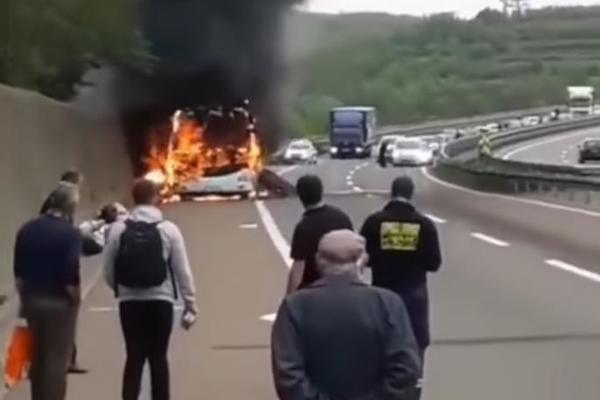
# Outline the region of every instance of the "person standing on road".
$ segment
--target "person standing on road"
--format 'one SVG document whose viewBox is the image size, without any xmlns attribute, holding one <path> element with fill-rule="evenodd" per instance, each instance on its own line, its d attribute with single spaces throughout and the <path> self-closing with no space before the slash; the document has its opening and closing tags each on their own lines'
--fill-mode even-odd
<svg viewBox="0 0 600 400">
<path fill-rule="evenodd" d="M 76 198 L 77 203 L 79 203 L 81 186 L 84 180 L 82 173 L 74 169 L 71 169 L 64 172 L 61 176 L 57 187 L 47 196 L 40 209 L 40 215 L 43 215 L 52 208 L 55 201 L 54 198 L 58 190 L 70 190 Z M 84 374 L 88 372 L 88 370 L 80 366 L 77 360 L 78 353 L 76 344 L 74 342 L 69 373 L 75 374 Z M 96 246 L 94 241 L 86 237 L 82 237 L 82 254 L 85 256 L 97 254 L 101 250 Z M 74 224 L 75 216 L 75 209 L 73 209 L 72 213 L 65 218 L 72 224 Z"/>
<path fill-rule="evenodd" d="M 383 140 L 381 143 L 379 150 L 378 159 L 378 163 L 382 168 L 386 168 L 387 166 L 387 156 L 388 148 L 390 144 L 388 140 Z"/>
<path fill-rule="evenodd" d="M 324 235 L 334 230 L 345 229 L 353 230 L 353 226 L 349 217 L 338 208 L 323 203 L 323 185 L 321 179 L 314 175 L 305 175 L 298 180 L 296 187 L 297 193 L 305 209 L 305 212 L 300 222 L 296 225 L 291 244 L 291 256 L 293 263 L 288 279 L 287 294 L 291 293 L 296 290 L 307 286 L 319 279 L 315 258 L 319 242 Z"/>
<path fill-rule="evenodd" d="M 419 376 L 420 368 L 418 349 L 405 307 L 400 297 L 387 290 L 371 287 L 362 282 L 359 276 L 359 270 L 365 258 L 365 240 L 350 230 L 340 230 L 327 233 L 320 242 L 317 257 L 317 262 L 323 277 L 308 288 L 292 294 L 281 303 L 272 333 L 272 366 L 275 385 L 279 400 L 340 399 L 373 400 L 389 399 L 408 400 L 413 393 Z"/>
<path fill-rule="evenodd" d="M 366 246 L 373 278 L 373 285 L 391 290 L 400 295 L 406 305 L 424 364 L 425 353 L 430 343 L 427 274 L 438 271 L 442 261 L 437 229 L 432 221 L 418 211 L 410 202 L 414 193 L 414 184 L 410 177 L 398 177 L 392 184 L 391 193 L 392 199 L 382 210 L 371 215 L 365 222 L 360 233 L 366 240 Z"/>
<path fill-rule="evenodd" d="M 147 360 L 150 367 L 152 394 L 152 400 L 168 400 L 170 396 L 170 381 L 167 355 L 174 317 L 174 302 L 181 296 L 184 302 L 182 325 L 186 329 L 192 328 L 197 312 L 194 280 L 188 259 L 184 239 L 178 227 L 165 219 L 157 206 L 160 200 L 159 188 L 152 181 L 141 179 L 135 181 L 132 192 L 135 205 L 128 220 L 115 223 L 111 228 L 105 251 L 105 277 L 108 284 L 114 290 L 119 302 L 120 319 L 126 347 L 127 356 L 123 375 L 122 400 L 138 400 L 143 369 Z"/>
<path fill-rule="evenodd" d="M 80 188 L 84 180 L 83 176 L 79 171 L 72 169 L 64 172 L 61 176 L 57 188 L 48 195 L 42 205 L 39 214 L 45 214 L 52 206 L 54 193 L 58 190 L 62 188 L 68 188 L 75 191 L 77 198 L 77 202 L 79 202 L 80 192 Z M 68 216 L 71 223 L 75 222 L 74 221 L 74 214 L 75 210 L 73 210 L 73 215 Z"/>
<path fill-rule="evenodd" d="M 80 302 L 80 270 L 81 236 L 79 230 L 72 226 L 70 219 L 74 212 L 78 199 L 74 191 L 67 187 L 57 188 L 53 195 L 53 200 L 48 206 L 44 214 L 24 225 L 18 232 L 14 252 L 14 272 L 17 288 L 21 301 L 21 312 L 26 319 L 33 336 L 33 354 L 30 375 L 32 400 L 64 400 L 66 395 L 67 373 L 73 347 L 78 310 Z"/>
</svg>

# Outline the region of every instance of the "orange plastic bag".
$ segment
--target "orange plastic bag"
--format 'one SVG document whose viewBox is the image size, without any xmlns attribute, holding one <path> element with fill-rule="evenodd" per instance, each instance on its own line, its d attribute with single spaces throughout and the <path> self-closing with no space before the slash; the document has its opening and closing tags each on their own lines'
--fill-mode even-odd
<svg viewBox="0 0 600 400">
<path fill-rule="evenodd" d="M 8 345 L 6 359 L 4 369 L 4 383 L 6 388 L 10 389 L 27 378 L 31 362 L 32 354 L 33 340 L 31 332 L 24 321 L 20 321 L 14 328 Z"/>
</svg>

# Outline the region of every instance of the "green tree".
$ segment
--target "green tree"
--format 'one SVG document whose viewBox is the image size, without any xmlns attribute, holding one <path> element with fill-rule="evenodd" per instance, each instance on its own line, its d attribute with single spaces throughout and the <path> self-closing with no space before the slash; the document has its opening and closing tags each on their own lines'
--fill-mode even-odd
<svg viewBox="0 0 600 400">
<path fill-rule="evenodd" d="M 107 0 L 96 2 L 85 2 L 73 0 L 6 0 L 5 13 L 0 14 L 0 26 L 4 27 L 1 38 L 3 45 L 0 58 L 0 82 L 40 91 L 46 94 L 63 99 L 68 98 L 73 94 L 73 88 L 92 61 L 103 62 L 121 62 L 142 65 L 149 61 L 144 50 L 144 44 L 136 28 L 134 3 L 126 0 Z"/>
</svg>

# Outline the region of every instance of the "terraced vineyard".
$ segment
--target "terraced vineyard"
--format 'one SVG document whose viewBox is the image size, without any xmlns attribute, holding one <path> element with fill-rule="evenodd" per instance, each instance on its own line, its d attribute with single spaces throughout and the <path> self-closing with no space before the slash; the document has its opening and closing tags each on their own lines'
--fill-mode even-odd
<svg viewBox="0 0 600 400">
<path fill-rule="evenodd" d="M 292 131 L 319 133 L 323 131 L 326 121 L 326 111 L 330 106 L 347 103 L 366 103 L 378 106 L 383 123 L 393 124 L 439 117 L 461 116 L 565 102 L 565 87 L 569 85 L 591 85 L 600 88 L 600 7 L 534 9 L 525 18 L 508 18 L 498 12 L 487 10 L 468 22 L 447 14 L 427 18 L 397 17 L 378 15 L 323 17 L 297 17 L 310 27 L 304 35 L 300 30 L 292 40 L 292 49 L 303 49 L 295 53 L 295 108 L 289 119 Z M 311 45 L 297 45 L 311 36 L 320 38 Z"/>
</svg>

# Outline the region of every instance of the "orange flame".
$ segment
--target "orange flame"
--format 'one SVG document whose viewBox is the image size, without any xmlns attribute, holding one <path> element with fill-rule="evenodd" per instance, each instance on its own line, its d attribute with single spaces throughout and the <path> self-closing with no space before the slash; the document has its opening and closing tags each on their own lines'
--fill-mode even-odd
<svg viewBox="0 0 600 400">
<path fill-rule="evenodd" d="M 163 186 L 165 195 L 173 194 L 182 185 L 204 176 L 218 173 L 224 171 L 245 168 L 258 172 L 263 169 L 262 150 L 253 125 L 249 123 L 247 127 L 248 137 L 242 145 L 227 143 L 210 144 L 206 137 L 207 127 L 194 118 L 187 116 L 181 111 L 176 111 L 171 120 L 171 131 L 165 143 L 164 136 L 156 135 L 151 136 L 150 150 L 145 160 L 148 171 L 145 177 Z M 249 117 L 247 111 L 245 116 Z"/>
</svg>

